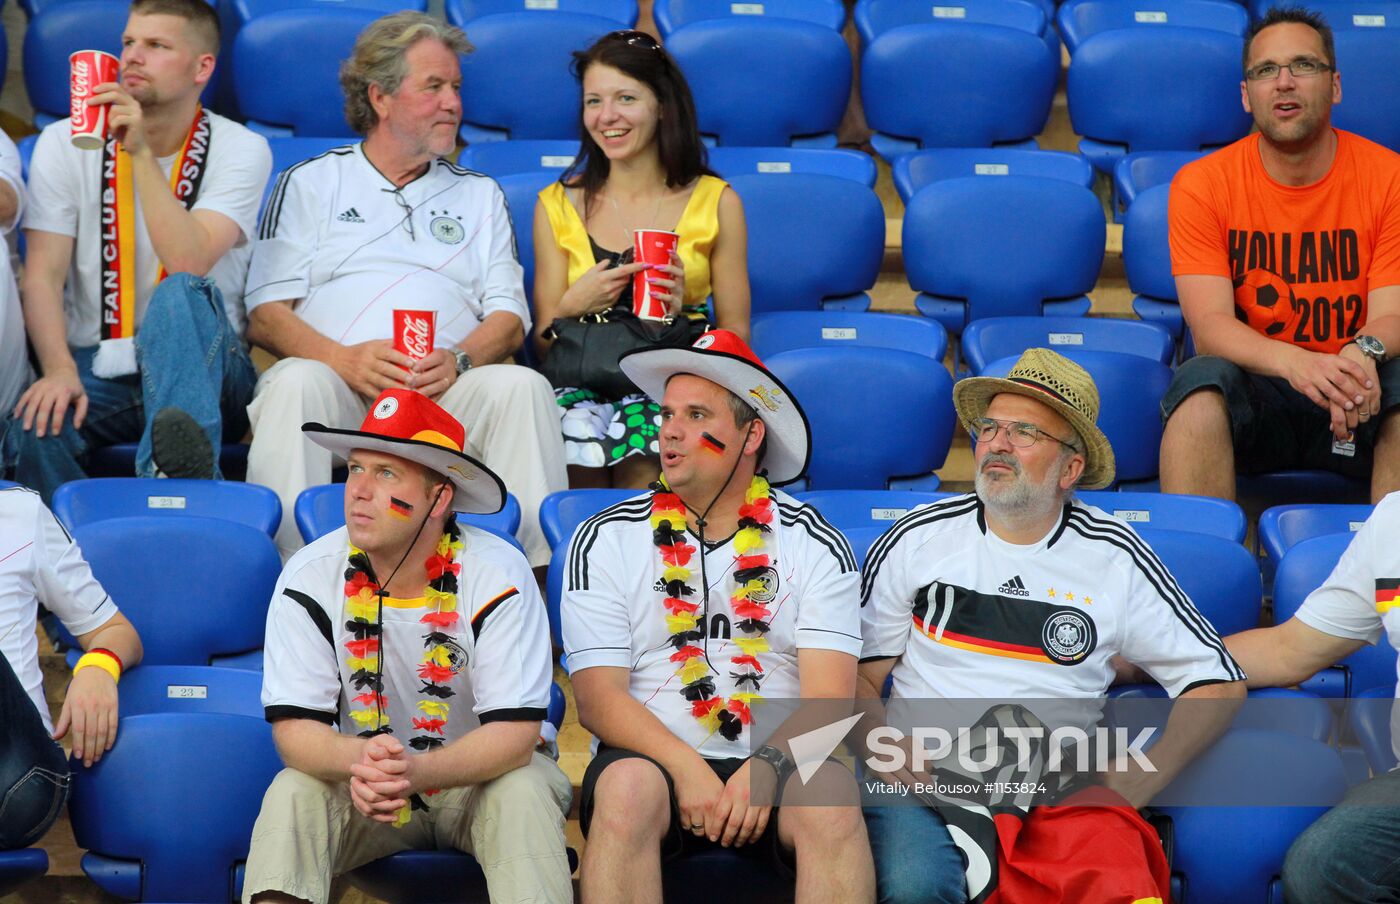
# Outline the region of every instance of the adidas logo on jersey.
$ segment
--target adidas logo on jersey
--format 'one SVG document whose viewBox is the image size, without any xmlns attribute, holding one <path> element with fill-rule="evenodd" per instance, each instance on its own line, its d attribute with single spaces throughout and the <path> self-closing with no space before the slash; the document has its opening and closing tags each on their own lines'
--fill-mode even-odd
<svg viewBox="0 0 1400 904">
<path fill-rule="evenodd" d="M 354 223 L 364 223 L 365 221 L 353 206 L 340 214 L 337 218 L 340 221 Z"/>
<path fill-rule="evenodd" d="M 1030 595 L 1023 582 L 1020 576 L 1016 575 L 998 587 L 998 592 L 1002 594 L 1022 596 L 1023 597 L 1029 597 Z"/>
</svg>

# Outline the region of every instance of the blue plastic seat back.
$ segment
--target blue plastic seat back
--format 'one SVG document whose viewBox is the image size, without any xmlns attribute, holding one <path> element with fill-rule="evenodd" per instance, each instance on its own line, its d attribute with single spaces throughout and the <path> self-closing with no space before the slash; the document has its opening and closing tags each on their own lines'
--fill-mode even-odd
<svg viewBox="0 0 1400 904">
<path fill-rule="evenodd" d="M 1395 684 L 1365 689 L 1347 703 L 1347 720 L 1362 747 L 1372 772 L 1378 775 L 1393 769 L 1397 763 L 1392 740 L 1392 723 L 1395 718 Z"/>
<path fill-rule="evenodd" d="M 880 35 L 864 50 L 861 63 L 861 94 L 869 126 L 881 133 L 916 142 L 918 147 L 988 147 L 994 144 L 1027 142 L 1043 131 L 1049 115 L 1058 76 L 1059 60 L 1042 38 L 1028 32 L 1002 26 L 950 21 L 897 27 Z"/>
<path fill-rule="evenodd" d="M 1077 498 L 1129 523 L 1136 528 L 1166 529 L 1209 534 L 1243 545 L 1247 530 L 1247 519 L 1243 510 L 1236 502 L 1204 496 L 1142 492 L 1117 492 L 1109 490 L 1082 490 L 1075 493 Z"/>
<path fill-rule="evenodd" d="M 1374 506 L 1367 504 L 1317 503 L 1274 506 L 1260 514 L 1258 522 L 1260 550 L 1276 562 L 1280 561 L 1290 548 L 1306 539 L 1331 534 L 1349 534 L 1357 532 L 1374 511 Z"/>
<path fill-rule="evenodd" d="M 72 0 L 51 5 L 29 22 L 23 40 L 23 72 L 26 91 L 36 114 L 45 114 L 51 119 L 67 119 L 70 114 L 70 55 L 75 51 L 87 49 L 101 50 L 120 56 L 122 35 L 129 13 L 129 3 L 118 0 Z"/>
<path fill-rule="evenodd" d="M 570 537 L 554 544 L 546 575 L 546 586 L 545 599 L 552 644 L 559 649 L 563 647 L 561 612 L 562 595 L 565 584 L 565 574 Z"/>
<path fill-rule="evenodd" d="M 168 665 L 143 663 L 122 675 L 120 690 L 120 710 L 122 718 L 153 713 L 221 713 L 247 716 L 260 719 L 264 717 L 264 709 L 261 702 L 262 674 L 258 671 L 199 665 Z"/>
<path fill-rule="evenodd" d="M 1084 367 L 1094 379 L 1100 398 L 1098 425 L 1110 441 L 1115 455 L 1117 481 L 1139 480 L 1156 475 L 1161 432 L 1160 402 L 1171 380 L 1171 371 L 1166 365 L 1135 355 L 1105 351 L 1080 351 L 1059 347 L 1059 352 Z M 1005 376 L 1015 364 L 1019 355 L 1003 358 L 988 364 L 980 374 L 990 376 Z"/>
<path fill-rule="evenodd" d="M 1041 317 L 996 317 L 976 320 L 962 333 L 961 344 L 964 359 L 974 373 L 980 373 L 989 361 L 1034 347 L 1042 347 L 1060 351 L 1114 351 L 1139 356 L 1168 365 L 1174 353 L 1174 343 L 1169 332 L 1156 324 L 1123 319 L 1045 316 Z"/>
<path fill-rule="evenodd" d="M 995 179 L 971 177 L 936 182 L 916 194 L 909 203 L 903 223 L 903 254 L 910 287 L 934 299 L 948 302 L 954 313 L 948 319 L 937 317 L 952 332 L 961 332 L 967 322 L 986 317 L 1017 315 L 1038 316 L 1045 313 L 1045 301 L 1083 299 L 1095 286 L 1103 261 L 1106 224 L 1102 204 L 1093 192 L 1063 180 L 1022 176 L 1008 176 Z"/>
<path fill-rule="evenodd" d="M 233 0 L 230 4 L 237 30 L 258 17 L 293 8 L 316 9 L 353 9 L 371 11 L 376 17 L 407 10 L 426 12 L 428 5 L 426 0 L 332 0 L 329 4 L 324 0 Z"/>
<path fill-rule="evenodd" d="M 701 133 L 716 137 L 718 145 L 779 146 L 791 144 L 796 138 L 816 138 L 827 147 L 835 147 L 835 134 L 849 99 L 852 71 L 850 50 L 838 31 L 811 22 L 765 17 L 708 18 L 672 33 L 665 46 L 683 71 L 693 94 Z"/>
<path fill-rule="evenodd" d="M 529 0 L 445 0 L 444 11 L 448 22 L 467 29 L 470 37 L 473 20 L 489 15 L 520 12 L 531 12 L 537 14 L 573 13 L 590 15 L 610 19 L 615 23 L 615 28 L 630 28 L 636 24 L 638 16 L 638 0 Z"/>
<path fill-rule="evenodd" d="M 1320 11 L 1324 14 L 1329 25 L 1335 32 L 1353 28 L 1400 28 L 1400 5 L 1390 0 L 1326 0 Z M 1250 0 L 1246 5 L 1255 19 L 1261 18 L 1272 8 L 1292 5 L 1286 0 Z"/>
<path fill-rule="evenodd" d="M 578 526 L 589 517 L 612 505 L 637 495 L 642 491 L 626 489 L 579 489 L 554 492 L 545 497 L 540 506 L 539 517 L 541 528 L 551 548 L 557 547 L 570 539 Z"/>
<path fill-rule="evenodd" d="M 1323 743 L 1329 742 L 1335 722 L 1331 706 L 1327 701 L 1316 695 L 1292 688 L 1253 688 L 1246 693 L 1250 702 L 1239 708 L 1230 728 L 1285 731 Z M 1110 705 L 1105 714 L 1109 724 L 1142 727 L 1164 724 L 1159 719 L 1170 711 L 1166 703 L 1159 705 Z M 1167 700 L 1166 690 L 1157 683 L 1115 685 L 1105 695 L 1112 700 Z"/>
<path fill-rule="evenodd" d="M 937 321 L 903 314 L 851 311 L 776 311 L 755 316 L 752 321 L 750 345 L 763 361 L 778 353 L 798 348 L 825 347 L 868 347 L 897 349 L 924 355 L 941 362 L 946 352 L 948 341 L 946 331 Z"/>
<path fill-rule="evenodd" d="M 797 173 L 829 175 L 853 180 L 873 188 L 879 171 L 873 157 L 861 151 L 842 149 L 725 146 L 708 149 L 708 165 L 721 176 L 727 179 L 746 174 L 774 174 Z"/>
<path fill-rule="evenodd" d="M 264 190 L 262 204 L 264 209 L 276 186 L 280 175 L 290 167 L 319 155 L 333 148 L 347 146 L 347 140 L 343 137 L 278 137 L 267 138 L 272 155 L 272 164 L 271 175 Z"/>
<path fill-rule="evenodd" d="M 1176 289 L 1171 267 L 1167 217 L 1170 185 L 1164 184 L 1148 188 L 1139 195 L 1128 209 L 1123 226 L 1123 259 L 1129 287 L 1135 294 L 1161 300 L 1176 301 Z"/>
<path fill-rule="evenodd" d="M 299 494 L 294 506 L 294 516 L 303 539 L 308 543 L 345 525 L 345 484 L 327 484 L 306 489 Z M 521 511 L 518 500 L 508 492 L 504 506 L 499 512 L 491 514 L 456 513 L 458 522 L 481 528 L 511 540 L 520 523 Z"/>
<path fill-rule="evenodd" d="M 239 106 L 248 119 L 270 126 L 288 128 L 297 136 L 351 137 L 355 134 L 344 117 L 344 99 L 338 79 L 340 63 L 350 56 L 356 37 L 381 14 L 368 8 L 287 8 L 258 16 L 242 27 L 235 38 L 233 56 L 235 85 Z M 295 77 L 288 77 L 289 54 L 295 61 Z"/>
<path fill-rule="evenodd" d="M 1105 31 L 1120 29 L 1148 29 L 1165 26 L 1191 27 L 1217 31 L 1242 37 L 1249 26 L 1249 13 L 1237 3 L 1214 0 L 1151 0 L 1147 2 L 1123 2 L 1119 0 L 1070 0 L 1060 6 L 1056 16 L 1058 29 L 1071 55 L 1090 37 Z"/>
<path fill-rule="evenodd" d="M 64 483 L 54 492 L 51 507 L 58 519 L 71 531 L 81 526 L 106 519 L 137 516 L 192 515 L 242 523 L 273 536 L 281 520 L 281 505 L 276 493 L 264 486 L 239 482 L 186 479 L 126 478 L 91 478 Z"/>
<path fill-rule="evenodd" d="M 497 181 L 505 197 L 515 239 L 517 255 L 522 266 L 525 295 L 528 301 L 533 298 L 534 279 L 533 223 L 538 193 L 558 178 L 558 171 L 538 170 L 530 172 L 523 172 L 500 177 Z"/>
<path fill-rule="evenodd" d="M 1169 185 L 1177 172 L 1186 164 L 1205 156 L 1205 151 L 1145 151 L 1126 155 L 1116 162 L 1113 171 L 1114 188 L 1123 207 L 1130 208 L 1139 193 L 1158 185 Z"/>
<path fill-rule="evenodd" d="M 142 636 L 143 663 L 205 665 L 212 656 L 250 651 L 262 647 L 266 613 L 282 563 L 268 533 L 240 523 L 203 517 L 168 515 L 113 518 L 82 525 L 71 531 L 95 577 Z"/>
<path fill-rule="evenodd" d="M 1336 127 L 1352 131 L 1394 150 L 1400 149 L 1400 93 L 1396 92 L 1394 74 L 1400 63 L 1400 41 L 1393 24 L 1387 28 L 1342 28 L 1335 32 L 1338 71 L 1344 73 L 1344 102 L 1334 106 L 1333 122 Z M 1400 15 L 1391 13 L 1397 20 Z"/>
<path fill-rule="evenodd" d="M 884 489 L 890 477 L 930 473 L 944 464 L 955 421 L 951 400 L 951 379 L 942 364 L 926 356 L 903 351 L 869 348 L 807 348 L 784 352 L 767 359 L 768 366 L 805 410 L 811 427 L 812 458 L 807 473 L 812 489 L 847 488 Z"/>
<path fill-rule="evenodd" d="M 137 876 L 142 901 L 227 901 L 233 899 L 235 863 L 246 859 L 252 828 L 268 785 L 282 767 L 271 737 L 271 727 L 260 717 L 215 713 L 155 713 L 122 717 L 115 746 L 89 769 L 75 764 L 69 811 L 78 845 L 91 852 L 83 861 L 91 878 L 108 888 L 104 879 Z"/>
<path fill-rule="evenodd" d="M 845 10 L 841 0 L 766 0 L 754 3 L 735 3 L 730 0 L 655 0 L 652 13 L 658 31 L 665 41 L 677 30 L 697 22 L 716 19 L 738 19 L 740 24 L 760 19 L 782 19 L 806 22 L 839 32 L 845 22 Z"/>
<path fill-rule="evenodd" d="M 1013 175 L 1062 179 L 1092 190 L 1095 174 L 1089 162 L 1077 154 L 1063 152 L 1012 148 L 934 148 L 901 155 L 892 164 L 894 184 L 901 198 L 906 204 L 916 192 L 931 183 L 946 179 L 977 176 L 994 177 Z M 1009 0 L 1020 4 L 1025 0 Z"/>
<path fill-rule="evenodd" d="M 587 49 L 600 37 L 619 28 L 616 21 L 588 14 L 559 12 L 545 17 L 536 13 L 518 12 L 486 16 L 473 20 L 468 36 L 476 50 L 462 58 L 462 99 L 464 124 L 505 132 L 510 139 L 578 139 L 581 102 L 580 86 L 570 71 L 571 53 Z"/>
<path fill-rule="evenodd" d="M 46 851 L 41 848 L 26 848 L 0 852 L 0 896 L 7 895 L 28 881 L 42 876 L 47 872 L 49 861 Z"/>
<path fill-rule="evenodd" d="M 533 140 L 523 139 L 477 143 L 464 148 L 458 157 L 458 163 L 465 168 L 484 173 L 498 179 L 507 175 L 552 171 L 556 177 L 572 164 L 579 149 L 579 140 L 562 138 Z"/>
<path fill-rule="evenodd" d="M 1003 26 L 1042 36 L 1050 25 L 1044 6 L 1033 0 L 954 0 L 941 4 L 912 3 L 907 0 L 858 0 L 854 10 L 855 25 L 864 45 L 869 45 L 883 33 L 901 26 L 930 23 L 960 22 Z"/>
<path fill-rule="evenodd" d="M 853 529 L 874 528 L 883 532 L 896 520 L 918 506 L 935 502 L 956 494 L 948 492 L 932 492 L 905 490 L 877 490 L 831 489 L 807 491 L 795 494 L 796 498 L 818 510 L 823 517 L 843 533 Z"/>
<path fill-rule="evenodd" d="M 1325 581 L 1354 537 L 1352 533 L 1333 533 L 1302 540 L 1285 552 L 1278 564 L 1273 587 L 1275 623 L 1281 624 L 1293 617 L 1308 595 Z M 1396 653 L 1383 632 L 1376 644 L 1363 646 L 1337 664 L 1346 670 L 1346 691 L 1353 695 L 1369 688 L 1395 683 L 1396 676 Z M 1315 686 L 1319 693 L 1335 696 L 1341 695 L 1334 682 L 1320 682 L 1315 678 L 1300 685 L 1306 690 Z"/>
<path fill-rule="evenodd" d="M 735 176 L 729 181 L 743 203 L 748 233 L 748 261 L 753 314 L 782 310 L 817 310 L 822 300 L 862 294 L 875 284 L 884 253 L 885 220 L 883 207 L 876 192 L 854 181 L 831 175 L 788 174 Z"/>
<path fill-rule="evenodd" d="M 1123 153 L 1151 150 L 1194 150 L 1228 143 L 1246 135 L 1252 122 L 1239 103 L 1242 43 L 1241 37 L 1214 30 L 1167 25 L 1149 28 L 1126 28 L 1102 32 L 1085 40 L 1071 60 L 1067 80 L 1068 107 L 1075 133 L 1086 137 L 1079 147 L 1106 173 Z M 1093 144 L 1115 146 L 1089 153 Z"/>
<path fill-rule="evenodd" d="M 1257 563 L 1251 553 L 1235 540 L 1198 532 L 1145 527 L 1138 531 L 1198 610 L 1210 623 L 1221 637 L 1258 626 L 1260 616 L 1262 585 Z"/>
</svg>

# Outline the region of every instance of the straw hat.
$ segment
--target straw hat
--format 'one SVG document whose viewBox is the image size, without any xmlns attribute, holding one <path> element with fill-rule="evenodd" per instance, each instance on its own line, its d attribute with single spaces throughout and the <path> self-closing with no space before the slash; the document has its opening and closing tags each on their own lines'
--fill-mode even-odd
<svg viewBox="0 0 1400 904">
<path fill-rule="evenodd" d="M 378 451 L 412 461 L 446 477 L 454 486 L 453 511 L 491 515 L 504 507 L 506 491 L 502 480 L 483 464 L 465 453 L 465 430 L 461 422 L 420 392 L 404 389 L 388 389 L 382 393 L 371 407 L 358 431 L 330 428 L 318 423 L 303 424 L 302 431 L 314 442 L 344 459 L 355 449 Z"/>
<path fill-rule="evenodd" d="M 1115 461 L 1110 442 L 1096 424 L 1100 406 L 1099 393 L 1090 374 L 1075 362 L 1053 351 L 1041 347 L 1026 350 L 1005 378 L 974 377 L 961 380 L 954 387 L 953 400 L 960 422 L 971 432 L 971 422 L 984 416 L 993 397 L 1002 393 L 1012 393 L 1039 401 L 1054 410 L 1070 424 L 1083 443 L 1086 462 L 1080 485 L 1083 489 L 1104 488 L 1114 481 Z"/>
<path fill-rule="evenodd" d="M 763 421 L 766 429 L 767 451 L 763 463 L 773 484 L 787 483 L 799 477 L 806 469 L 810 454 L 810 429 L 804 413 L 796 400 L 742 339 L 728 330 L 711 330 L 704 333 L 689 348 L 651 348 L 631 351 L 618 358 L 620 370 L 644 393 L 659 402 L 663 397 L 667 381 L 676 374 L 689 373 L 718 384 L 749 404 Z"/>
</svg>

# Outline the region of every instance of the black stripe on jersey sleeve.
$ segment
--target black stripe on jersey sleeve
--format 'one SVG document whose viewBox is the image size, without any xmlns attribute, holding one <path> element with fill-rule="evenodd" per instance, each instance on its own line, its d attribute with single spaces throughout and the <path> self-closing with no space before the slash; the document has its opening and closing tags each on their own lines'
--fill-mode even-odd
<svg viewBox="0 0 1400 904">
<path fill-rule="evenodd" d="M 330 155 L 341 156 L 355 153 L 352 144 L 327 150 L 306 160 L 297 162 L 281 172 L 269 198 L 258 235 L 259 239 L 275 238 L 277 225 L 288 184 L 293 172 L 309 163 Z"/>
<path fill-rule="evenodd" d="M 329 617 L 314 599 L 304 593 L 287 588 L 283 590 L 283 595 L 297 603 L 304 609 L 328 644 L 334 649 L 333 629 Z"/>
<path fill-rule="evenodd" d="M 779 500 L 777 506 L 782 524 L 791 527 L 801 527 L 807 534 L 827 548 L 837 560 L 841 573 L 858 571 L 856 561 L 849 543 L 845 536 L 821 516 L 815 508 L 803 503 L 792 504 Z"/>
<path fill-rule="evenodd" d="M 482 606 L 472 618 L 471 627 L 474 641 L 479 638 L 486 620 L 499 608 L 510 599 L 519 596 L 518 588 L 511 587 Z"/>
<path fill-rule="evenodd" d="M 265 720 L 270 723 L 286 719 L 305 719 L 335 726 L 337 721 L 336 714 L 308 708 L 290 705 L 277 705 L 265 707 Z"/>
<path fill-rule="evenodd" d="M 529 707 L 517 707 L 492 710 L 480 713 L 478 717 L 481 724 L 485 725 L 492 722 L 513 721 L 538 721 L 543 722 L 547 716 L 547 710 L 543 708 Z"/>
<path fill-rule="evenodd" d="M 1087 539 L 1107 542 L 1125 551 L 1162 600 L 1166 602 L 1177 617 L 1204 646 L 1216 652 L 1223 669 L 1236 680 L 1244 680 L 1244 673 L 1228 652 L 1217 631 L 1194 606 L 1160 559 L 1133 529 L 1119 523 L 1091 517 L 1084 509 L 1072 508 L 1066 525 Z"/>
<path fill-rule="evenodd" d="M 568 549 L 566 590 L 585 590 L 589 588 L 588 559 L 601 527 L 609 523 L 633 523 L 649 520 L 652 502 L 651 494 L 621 502 L 607 508 L 584 521 L 575 532 Z"/>
<path fill-rule="evenodd" d="M 891 526 L 872 546 L 867 555 L 861 581 L 861 607 L 867 604 L 878 570 L 900 540 L 917 528 L 980 511 L 980 502 L 975 495 L 969 494 L 944 500 L 917 508 L 895 521 Z"/>
</svg>

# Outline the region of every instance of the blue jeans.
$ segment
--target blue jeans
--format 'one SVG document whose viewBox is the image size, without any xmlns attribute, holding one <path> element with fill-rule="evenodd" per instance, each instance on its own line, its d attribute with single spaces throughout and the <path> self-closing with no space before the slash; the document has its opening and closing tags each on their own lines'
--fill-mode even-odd
<svg viewBox="0 0 1400 904">
<path fill-rule="evenodd" d="M 224 440 L 239 441 L 248 429 L 247 410 L 257 378 L 252 363 L 224 313 L 222 295 L 210 279 L 175 273 L 162 282 L 153 295 L 135 338 L 139 374 L 109 380 L 94 375 L 91 366 L 96 347 L 72 349 L 88 400 L 88 412 L 81 429 L 73 429 L 70 409 L 59 432 L 41 438 L 10 416 L 0 443 L 0 460 L 16 481 L 38 491 L 47 505 L 55 489 L 64 482 L 84 478 L 88 453 L 95 448 L 139 440 L 136 462 L 137 476 L 154 476 L 151 448 L 151 426 L 156 413 L 169 406 L 184 410 L 203 428 L 215 452 L 215 478 L 220 477 L 217 452 Z"/>
<path fill-rule="evenodd" d="M 889 806 L 866 806 L 863 811 L 876 870 L 878 904 L 962 904 L 967 898 L 962 855 L 954 844 L 943 819 L 936 810 L 924 806 L 893 805 Z"/>
<path fill-rule="evenodd" d="M 1287 904 L 1393 904 L 1400 901 L 1400 772 L 1391 772 L 1373 778 L 1352 788 L 1340 804 L 1329 811 L 1293 842 L 1282 869 Z"/>
<path fill-rule="evenodd" d="M 14 850 L 32 845 L 42 837 L 60 813 L 68 795 L 71 772 L 61 747 L 50 738 L 39 713 L 4 656 L 0 654 L 0 719 L 5 729 L 0 734 L 0 851 Z"/>
</svg>

